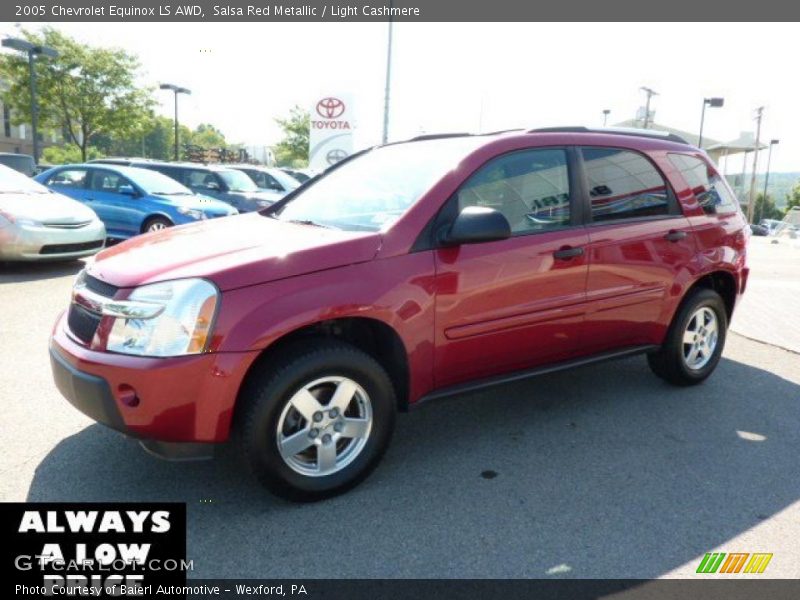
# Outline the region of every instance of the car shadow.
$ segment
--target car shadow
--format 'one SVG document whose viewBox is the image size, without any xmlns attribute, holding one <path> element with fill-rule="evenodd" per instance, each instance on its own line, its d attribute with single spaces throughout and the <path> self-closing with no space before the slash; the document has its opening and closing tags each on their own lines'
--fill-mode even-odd
<svg viewBox="0 0 800 600">
<path fill-rule="evenodd" d="M 82 260 L 72 260 L 70 261 L 48 262 L 0 262 L 0 284 L 7 283 L 15 283 L 36 281 L 57 278 L 76 274 L 87 264 Z"/>
<path fill-rule="evenodd" d="M 265 493 L 242 468 L 229 447 L 215 460 L 202 463 L 166 463 L 146 456 L 130 441 L 95 424 L 60 442 L 38 465 L 27 497 L 29 501 L 180 501 L 188 503 L 188 549 L 196 570 L 190 577 L 338 577 L 649 578 L 662 575 L 755 526 L 800 499 L 800 480 L 796 465 L 800 444 L 795 427 L 800 417 L 800 386 L 772 373 L 725 358 L 710 382 L 687 390 L 670 387 L 652 376 L 640 357 L 559 373 L 434 404 L 400 417 L 394 441 L 382 465 L 362 486 L 329 501 L 303 505 L 286 503 Z"/>
</svg>

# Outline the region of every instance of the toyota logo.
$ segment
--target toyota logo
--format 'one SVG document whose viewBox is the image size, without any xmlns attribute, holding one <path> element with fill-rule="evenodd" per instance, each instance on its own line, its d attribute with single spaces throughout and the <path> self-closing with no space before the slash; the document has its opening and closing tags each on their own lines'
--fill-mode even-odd
<svg viewBox="0 0 800 600">
<path fill-rule="evenodd" d="M 326 155 L 326 159 L 329 165 L 332 165 L 342 160 L 348 156 L 347 152 L 341 149 L 331 149 Z"/>
<path fill-rule="evenodd" d="M 345 104 L 340 99 L 332 97 L 327 97 L 319 101 L 316 106 L 317 113 L 323 118 L 334 119 L 342 115 L 345 110 Z"/>
</svg>

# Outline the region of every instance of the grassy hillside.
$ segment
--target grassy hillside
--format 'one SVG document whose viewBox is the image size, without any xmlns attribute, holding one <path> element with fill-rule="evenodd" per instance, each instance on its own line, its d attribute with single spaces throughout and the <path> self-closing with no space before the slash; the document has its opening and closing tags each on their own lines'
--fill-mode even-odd
<svg viewBox="0 0 800 600">
<path fill-rule="evenodd" d="M 772 197 L 779 208 L 783 208 L 786 204 L 786 197 L 790 192 L 793 186 L 800 182 L 800 172 L 789 172 L 785 173 L 771 173 L 769 179 L 769 188 L 768 195 Z M 734 189 L 740 197 L 746 197 L 749 192 L 750 180 L 750 174 L 745 175 L 745 184 L 743 189 L 738 180 L 741 175 L 733 175 L 729 174 L 728 179 Z M 764 179 L 764 174 L 759 174 L 756 178 L 756 193 L 763 193 Z"/>
</svg>

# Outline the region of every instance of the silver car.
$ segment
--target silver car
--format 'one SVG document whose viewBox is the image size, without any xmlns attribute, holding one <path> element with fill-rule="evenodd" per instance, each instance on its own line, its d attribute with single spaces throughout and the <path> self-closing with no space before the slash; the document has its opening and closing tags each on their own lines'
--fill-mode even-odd
<svg viewBox="0 0 800 600">
<path fill-rule="evenodd" d="M 53 192 L 29 178 L 0 164 L 0 261 L 19 261 L 71 260 L 96 254 L 104 245 L 106 237 L 105 227 L 93 210 L 74 200 Z"/>
</svg>

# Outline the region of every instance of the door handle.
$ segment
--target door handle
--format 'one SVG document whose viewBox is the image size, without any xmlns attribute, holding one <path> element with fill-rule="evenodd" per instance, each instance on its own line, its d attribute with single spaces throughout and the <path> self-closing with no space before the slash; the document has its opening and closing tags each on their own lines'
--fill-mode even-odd
<svg viewBox="0 0 800 600">
<path fill-rule="evenodd" d="M 88 201 L 94 201 L 94 197 L 85 197 L 85 200 Z"/>
<path fill-rule="evenodd" d="M 570 247 L 566 246 L 568 247 L 563 247 L 558 250 L 554 251 L 553 255 L 555 259 L 560 260 L 569 260 L 576 257 L 584 255 L 584 249 L 581 247 Z"/>
<path fill-rule="evenodd" d="M 684 231 L 675 230 L 671 230 L 664 236 L 667 241 L 673 242 L 677 242 L 686 238 L 688 234 Z"/>
</svg>

